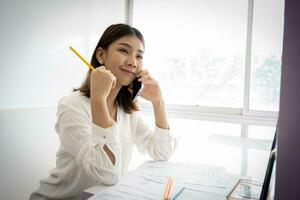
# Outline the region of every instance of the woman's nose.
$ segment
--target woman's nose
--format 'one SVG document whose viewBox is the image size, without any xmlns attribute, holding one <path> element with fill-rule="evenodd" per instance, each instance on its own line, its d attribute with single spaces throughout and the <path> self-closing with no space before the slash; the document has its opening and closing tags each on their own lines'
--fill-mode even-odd
<svg viewBox="0 0 300 200">
<path fill-rule="evenodd" d="M 135 68 L 137 67 L 137 61 L 135 57 L 133 56 L 129 56 L 127 60 L 127 65 L 132 67 Z"/>
</svg>

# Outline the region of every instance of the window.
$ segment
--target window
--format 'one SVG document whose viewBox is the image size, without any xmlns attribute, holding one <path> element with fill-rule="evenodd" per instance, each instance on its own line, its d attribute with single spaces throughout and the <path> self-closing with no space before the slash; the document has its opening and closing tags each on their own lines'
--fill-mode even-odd
<svg viewBox="0 0 300 200">
<path fill-rule="evenodd" d="M 279 96 L 281 61 L 282 44 L 283 34 L 283 14 L 284 0 L 266 0 L 262 1 L 255 1 L 254 5 L 253 20 L 252 53 L 251 78 L 250 101 L 250 110 L 261 110 L 278 111 L 279 103 Z"/>
<path fill-rule="evenodd" d="M 138 28 L 145 35 L 146 47 L 145 66 L 160 82 L 171 116 L 180 118 L 199 119 L 216 119 L 220 121 L 237 123 L 241 125 L 241 136 L 248 136 L 248 125 L 264 125 L 273 128 L 276 124 L 278 111 L 281 58 L 283 33 L 283 20 L 284 0 L 273 1 L 243 0 L 228 0 L 224 1 L 214 0 L 168 0 L 162 1 L 154 0 L 152 1 L 134 1 L 132 15 L 132 25 Z M 182 126 L 188 124 L 187 120 Z M 176 116 L 171 114 L 176 112 Z"/>
<path fill-rule="evenodd" d="M 175 0 L 163 1 L 156 0 L 152 1 L 134 1 L 133 23 L 144 35 L 146 39 L 146 47 L 145 66 L 159 79 L 165 95 L 168 104 L 194 105 L 226 107 L 242 107 L 243 103 L 244 60 L 246 39 L 247 1 L 234 0 L 222 1 L 215 0 L 211 1 L 204 0 L 200 1 L 186 0 L 188 1 L 173 1 Z"/>
</svg>

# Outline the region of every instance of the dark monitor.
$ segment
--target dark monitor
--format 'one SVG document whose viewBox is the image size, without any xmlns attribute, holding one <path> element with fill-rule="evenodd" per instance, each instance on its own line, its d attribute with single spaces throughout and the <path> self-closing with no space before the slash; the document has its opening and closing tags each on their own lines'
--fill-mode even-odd
<svg viewBox="0 0 300 200">
<path fill-rule="evenodd" d="M 274 173 L 273 171 L 275 159 L 276 157 L 276 145 L 277 141 L 278 123 L 275 132 L 274 137 L 271 148 L 270 153 L 269 159 L 265 175 L 263 183 L 262 188 L 261 194 L 259 200 L 266 200 L 268 196 L 270 189 L 270 184 L 272 173 Z"/>
</svg>

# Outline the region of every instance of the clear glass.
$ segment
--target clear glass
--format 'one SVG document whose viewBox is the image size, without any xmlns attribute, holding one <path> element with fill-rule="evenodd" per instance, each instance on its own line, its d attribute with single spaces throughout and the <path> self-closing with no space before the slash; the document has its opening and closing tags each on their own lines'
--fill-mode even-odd
<svg viewBox="0 0 300 200">
<path fill-rule="evenodd" d="M 281 66 L 281 60 L 283 36 L 284 6 L 284 0 L 266 0 L 262 1 L 255 1 L 254 4 L 253 32 L 252 43 L 252 60 L 251 73 L 250 96 L 250 110 L 255 110 L 278 111 L 279 105 L 280 80 Z"/>
<path fill-rule="evenodd" d="M 243 95 L 245 46 L 247 18 L 247 0 L 229 0 L 225 1 L 213 0 L 188 0 L 184 1 L 172 0 L 153 0 L 149 1 L 135 1 L 133 13 L 133 25 L 139 29 L 145 37 L 146 43 L 146 51 L 144 65 L 160 83 L 163 90 L 167 104 L 182 104 L 208 106 L 233 107 L 242 107 Z"/>
<path fill-rule="evenodd" d="M 276 128 L 276 127 L 257 126 L 251 125 L 248 128 L 248 137 L 251 138 L 255 139 L 270 140 L 272 141 L 273 140 Z"/>
<path fill-rule="evenodd" d="M 256 181 L 263 182 L 266 171 L 268 160 L 270 154 L 271 142 L 269 142 L 268 145 L 264 145 L 263 148 L 264 149 L 258 149 L 252 148 L 247 149 L 245 155 L 246 156 L 248 157 L 248 163 L 247 168 L 244 169 L 247 170 L 247 173 L 252 175 L 252 179 Z M 258 160 L 259 162 L 259 163 L 257 162 Z"/>
</svg>

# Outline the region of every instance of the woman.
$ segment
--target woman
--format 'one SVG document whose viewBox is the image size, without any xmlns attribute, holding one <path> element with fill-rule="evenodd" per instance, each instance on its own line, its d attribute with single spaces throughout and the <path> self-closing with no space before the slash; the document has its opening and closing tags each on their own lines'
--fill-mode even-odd
<svg viewBox="0 0 300 200">
<path fill-rule="evenodd" d="M 147 152 L 155 160 L 168 160 L 173 152 L 176 141 L 170 134 L 163 97 L 158 83 L 143 67 L 144 40 L 142 35 L 137 29 L 125 24 L 116 24 L 108 27 L 103 34 L 94 51 L 91 62 L 95 70 L 89 71 L 86 79 L 82 86 L 74 91 L 71 95 L 63 97 L 58 104 L 56 130 L 59 135 L 61 144 L 57 154 L 56 168 L 51 171 L 49 177 L 40 181 L 40 187 L 31 195 L 30 200 L 43 199 L 79 199 L 83 190 L 100 183 L 109 185 L 117 183 L 121 175 L 126 172 L 131 158 L 134 143 L 142 153 Z M 138 108 L 132 97 L 132 81 L 138 77 L 143 86 L 140 96 L 152 103 L 154 112 L 156 126 L 154 132 L 150 130 L 138 114 Z"/>
</svg>

